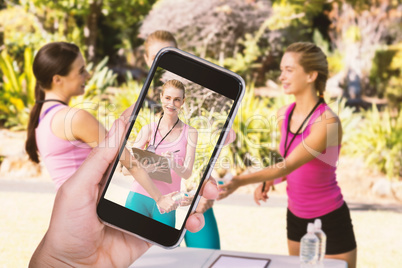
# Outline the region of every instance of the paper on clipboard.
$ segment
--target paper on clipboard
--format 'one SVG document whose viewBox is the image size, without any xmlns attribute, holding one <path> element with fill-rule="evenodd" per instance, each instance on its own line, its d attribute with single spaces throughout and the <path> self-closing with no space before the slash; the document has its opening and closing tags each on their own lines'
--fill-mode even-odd
<svg viewBox="0 0 402 268">
<path fill-rule="evenodd" d="M 157 180 L 170 184 L 172 183 L 172 180 L 169 166 L 169 162 L 167 158 L 148 151 L 133 147 L 131 148 L 133 155 L 133 156 L 139 163 L 143 165 L 148 164 L 156 164 L 159 166 L 165 167 L 166 172 L 160 171 L 160 169 L 156 169 L 152 171 L 149 171 L 148 173 L 151 179 Z"/>
</svg>

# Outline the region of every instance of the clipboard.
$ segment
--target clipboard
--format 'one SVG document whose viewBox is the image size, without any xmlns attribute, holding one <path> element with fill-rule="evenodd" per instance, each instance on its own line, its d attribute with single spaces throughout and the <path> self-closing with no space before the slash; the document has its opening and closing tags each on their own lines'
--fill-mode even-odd
<svg viewBox="0 0 402 268">
<path fill-rule="evenodd" d="M 270 265 L 271 259 L 267 258 L 252 257 L 235 255 L 222 254 L 218 256 L 218 258 L 208 267 L 210 268 L 239 267 L 245 267 L 262 268 L 266 268 Z"/>
<path fill-rule="evenodd" d="M 166 157 L 144 150 L 137 148 L 133 147 L 131 148 L 133 155 L 133 156 L 140 164 L 144 164 L 145 162 L 143 161 L 148 161 L 149 164 L 153 164 L 157 163 L 162 166 L 167 167 L 169 167 L 169 161 Z M 170 168 L 168 172 L 162 172 L 157 170 L 148 172 L 149 177 L 152 179 L 164 182 L 170 184 L 172 183 L 171 173 L 170 172 Z"/>
</svg>

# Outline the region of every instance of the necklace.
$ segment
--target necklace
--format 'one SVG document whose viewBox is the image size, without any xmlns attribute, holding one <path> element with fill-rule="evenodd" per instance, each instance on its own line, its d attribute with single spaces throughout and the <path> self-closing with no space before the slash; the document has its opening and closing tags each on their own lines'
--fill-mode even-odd
<svg viewBox="0 0 402 268">
<path fill-rule="evenodd" d="M 302 124 L 300 126 L 297 131 L 294 135 L 289 144 L 287 147 L 288 135 L 290 131 L 290 123 L 296 104 L 293 108 L 289 115 L 287 127 L 286 136 L 284 147 L 284 153 L 283 158 L 286 158 L 288 151 L 295 138 L 299 133 L 301 130 L 303 126 L 313 113 L 322 101 L 321 97 L 316 104 L 304 120 Z"/>
<path fill-rule="evenodd" d="M 36 100 L 36 103 L 40 104 L 44 104 L 43 103 L 52 101 L 61 103 L 65 105 L 66 105 L 68 104 L 60 100 L 56 99 L 46 99 L 44 100 Z"/>
<path fill-rule="evenodd" d="M 160 123 L 163 116 L 163 113 L 162 115 L 159 119 L 157 127 L 155 131 L 154 138 L 154 140 L 153 145 L 149 145 L 146 150 L 151 152 L 155 153 L 155 152 L 157 148 L 161 143 L 171 132 L 178 123 L 179 121 L 179 117 L 176 122 L 166 135 L 162 138 L 160 142 L 155 146 L 155 141 L 157 132 L 159 128 Z"/>
</svg>

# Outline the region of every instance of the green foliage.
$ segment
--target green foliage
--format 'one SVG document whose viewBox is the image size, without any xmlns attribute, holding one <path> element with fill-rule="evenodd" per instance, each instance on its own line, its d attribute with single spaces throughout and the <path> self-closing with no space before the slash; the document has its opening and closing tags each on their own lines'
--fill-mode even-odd
<svg viewBox="0 0 402 268">
<path fill-rule="evenodd" d="M 376 85 L 376 95 L 380 98 L 384 98 L 386 94 L 386 89 L 388 84 L 391 77 L 396 75 L 400 72 L 398 68 L 391 69 L 390 66 L 393 59 L 398 50 L 394 49 L 384 48 L 386 49 L 377 50 L 373 60 L 372 68 L 370 74 L 370 80 L 371 84 Z"/>
<path fill-rule="evenodd" d="M 18 60 L 27 46 L 37 50 L 41 46 L 48 42 L 57 41 L 71 41 L 81 46 L 81 41 L 82 35 L 73 17 L 69 15 L 72 11 L 60 10 L 53 10 L 51 5 L 57 2 L 66 2 L 64 1 L 47 1 L 49 5 L 35 6 L 36 2 L 42 2 L 40 1 L 30 2 L 26 1 L 22 1 L 21 5 L 10 5 L 5 9 L 0 11 L 0 27 L 4 29 L 4 33 L 3 40 L 8 52 Z"/>
<path fill-rule="evenodd" d="M 374 168 L 386 174 L 389 179 L 397 179 L 402 177 L 402 112 L 399 111 L 394 117 L 388 108 L 381 112 L 380 113 L 374 104 L 371 110 L 363 112 L 364 119 L 359 125 L 353 136 L 348 137 L 348 143 L 346 143 L 344 149 L 348 155 L 354 156 L 363 157 L 368 168 Z"/>
<path fill-rule="evenodd" d="M 263 55 L 268 53 L 270 49 L 265 48 L 260 45 L 261 38 L 263 37 L 266 30 L 268 26 L 267 22 L 264 22 L 256 33 L 253 34 L 247 33 L 238 41 L 238 45 L 244 48 L 240 51 L 239 51 L 231 57 L 227 57 L 223 59 L 218 60 L 211 58 L 207 59 L 232 71 L 237 73 L 248 80 L 252 79 L 251 75 L 259 68 L 261 68 L 261 61 L 259 61 Z"/>
<path fill-rule="evenodd" d="M 400 111 L 402 108 L 402 71 L 402 42 L 389 48 L 396 51 L 389 67 L 388 66 L 388 70 L 394 74 L 394 75 L 390 77 L 386 86 L 386 96 L 391 107 L 395 107 Z"/>
<path fill-rule="evenodd" d="M 313 16 L 318 14 L 321 10 L 326 1 L 322 0 L 312 1 L 294 1 L 278 0 L 274 2 L 272 6 L 274 11 L 273 15 L 268 19 L 268 25 L 271 30 L 277 30 L 287 28 L 292 26 L 307 25 L 311 25 Z"/>
<path fill-rule="evenodd" d="M 31 48 L 26 48 L 24 52 L 24 64 L 21 68 L 16 64 L 15 60 L 10 56 L 6 50 L 2 50 L 0 57 L 0 69 L 2 73 L 3 82 L 0 89 L 0 118 L 5 121 L 5 126 L 16 128 L 25 128 L 27 124 L 29 116 L 29 108 L 33 105 L 34 101 L 35 81 L 32 70 L 33 57 Z"/>
<path fill-rule="evenodd" d="M 229 145 L 229 149 L 222 153 L 222 158 L 226 159 L 225 161 L 234 165 L 239 173 L 246 169 L 249 165 L 257 168 L 261 168 L 269 165 L 276 161 L 279 156 L 275 150 L 279 145 L 279 130 L 277 129 L 278 119 L 276 116 L 276 112 L 279 107 L 284 105 L 285 98 L 278 98 L 274 101 L 267 98 L 257 98 L 254 94 L 254 87 L 252 84 L 247 87 L 247 90 L 232 127 L 236 133 L 236 138 L 235 142 Z"/>
<path fill-rule="evenodd" d="M 87 84 L 88 84 L 84 97 L 86 98 L 90 98 L 94 96 L 99 96 L 103 94 L 107 88 L 114 85 L 118 74 L 113 74 L 113 71 L 109 69 L 106 65 L 108 61 L 108 57 L 105 57 L 102 61 L 98 63 L 93 72 L 90 79 Z M 93 63 L 89 63 L 87 67 L 88 72 L 92 73 Z"/>
</svg>

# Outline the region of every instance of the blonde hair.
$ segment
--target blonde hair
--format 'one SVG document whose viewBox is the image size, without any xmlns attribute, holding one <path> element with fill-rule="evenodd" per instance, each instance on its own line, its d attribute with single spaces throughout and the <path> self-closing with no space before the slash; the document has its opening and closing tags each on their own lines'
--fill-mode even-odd
<svg viewBox="0 0 402 268">
<path fill-rule="evenodd" d="M 313 71 L 317 71 L 318 75 L 314 83 L 315 88 L 318 92 L 320 97 L 323 98 L 323 93 L 325 89 L 327 78 L 328 80 L 328 65 L 327 58 L 323 51 L 313 43 L 305 42 L 298 42 L 292 44 L 288 46 L 285 52 L 292 52 L 300 54 L 299 63 L 303 68 L 306 73 Z"/>
<path fill-rule="evenodd" d="M 150 34 L 146 39 L 144 43 L 145 51 L 146 55 L 148 55 L 149 49 L 152 43 L 157 42 L 170 42 L 174 43 L 174 47 L 177 47 L 177 43 L 174 37 L 170 32 L 162 30 L 158 30 Z"/>
<path fill-rule="evenodd" d="M 162 87 L 162 95 L 163 95 L 166 88 L 169 87 L 173 87 L 179 89 L 183 91 L 183 100 L 185 97 L 185 87 L 181 81 L 173 79 L 171 80 L 166 81 Z"/>
</svg>

